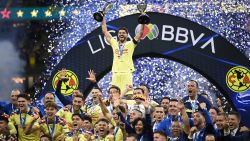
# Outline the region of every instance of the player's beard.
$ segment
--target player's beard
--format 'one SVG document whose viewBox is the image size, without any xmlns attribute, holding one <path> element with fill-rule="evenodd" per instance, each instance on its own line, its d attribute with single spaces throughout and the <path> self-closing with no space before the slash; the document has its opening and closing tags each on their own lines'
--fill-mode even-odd
<svg viewBox="0 0 250 141">
<path fill-rule="evenodd" d="M 123 43 L 128 39 L 124 36 L 120 36 L 122 37 L 119 37 L 119 41 L 122 43 Z"/>
<path fill-rule="evenodd" d="M 73 109 L 75 112 L 80 110 L 81 106 L 73 105 Z"/>
</svg>

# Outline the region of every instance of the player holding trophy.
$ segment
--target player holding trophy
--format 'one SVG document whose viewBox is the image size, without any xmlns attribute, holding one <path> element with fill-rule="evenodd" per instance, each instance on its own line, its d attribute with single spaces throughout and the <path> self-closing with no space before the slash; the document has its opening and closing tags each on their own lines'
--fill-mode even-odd
<svg viewBox="0 0 250 141">
<path fill-rule="evenodd" d="M 106 12 L 112 7 L 111 4 L 107 4 L 103 10 L 104 11 L 95 12 L 94 17 L 97 21 L 101 22 L 102 31 L 107 41 L 110 45 L 112 47 L 113 53 L 112 77 L 112 85 L 114 85 L 118 86 L 121 90 L 121 91 L 125 91 L 127 85 L 128 86 L 133 86 L 133 77 L 132 75 L 135 69 L 134 68 L 133 60 L 132 58 L 134 50 L 143 34 L 144 26 L 144 25 L 149 23 L 150 21 L 149 17 L 145 14 L 146 4 L 141 4 L 137 5 L 137 9 L 139 10 L 141 14 L 138 19 L 139 24 L 142 24 L 140 25 L 140 29 L 139 31 L 131 41 L 128 41 L 128 35 L 129 33 L 126 27 L 122 27 L 118 29 L 118 40 L 115 40 L 109 32 L 108 33 L 105 17 Z M 128 95 L 133 94 L 132 91 L 129 91 L 125 94 Z"/>
</svg>

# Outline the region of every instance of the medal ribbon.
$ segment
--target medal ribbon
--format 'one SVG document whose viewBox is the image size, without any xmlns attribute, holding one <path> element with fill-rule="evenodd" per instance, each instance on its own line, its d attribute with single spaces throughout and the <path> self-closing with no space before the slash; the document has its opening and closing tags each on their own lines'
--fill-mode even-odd
<svg viewBox="0 0 250 141">
<path fill-rule="evenodd" d="M 52 128 L 50 126 L 48 122 L 48 118 L 46 117 L 45 119 L 47 127 L 48 127 L 49 134 L 53 139 L 55 128 L 55 124 L 57 123 L 58 117 L 55 117 L 55 118 Z"/>
<path fill-rule="evenodd" d="M 119 48 L 118 46 L 119 52 L 119 57 L 120 59 L 123 53 L 123 51 L 125 44 L 120 44 L 119 42 Z"/>
<path fill-rule="evenodd" d="M 25 117 L 23 119 L 22 117 L 21 113 L 22 114 L 20 110 L 19 114 L 21 127 L 23 128 L 25 125 L 27 114 L 28 113 L 25 113 Z"/>
</svg>

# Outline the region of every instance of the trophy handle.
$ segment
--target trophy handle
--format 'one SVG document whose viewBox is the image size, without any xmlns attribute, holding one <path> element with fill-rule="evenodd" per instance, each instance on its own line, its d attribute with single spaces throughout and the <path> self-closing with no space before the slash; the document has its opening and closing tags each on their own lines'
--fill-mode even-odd
<svg viewBox="0 0 250 141">
<path fill-rule="evenodd" d="M 104 6 L 102 12 L 103 10 L 104 15 L 105 14 L 110 10 L 114 7 L 113 6 L 111 2 L 107 2 Z"/>
<path fill-rule="evenodd" d="M 141 3 L 137 5 L 137 7 L 138 11 L 142 14 L 145 14 L 145 11 L 147 7 L 147 3 Z"/>
<path fill-rule="evenodd" d="M 105 3 L 105 4 L 102 11 L 95 12 L 93 15 L 94 19 L 99 22 L 103 22 L 102 21 L 107 12 L 113 8 L 113 4 L 110 2 L 109 2 Z"/>
<path fill-rule="evenodd" d="M 145 12 L 145 11 L 147 7 L 147 3 L 141 3 L 137 5 L 137 8 L 141 15 L 139 16 L 138 21 L 140 24 L 146 24 L 150 23 L 150 18 L 149 17 Z"/>
</svg>

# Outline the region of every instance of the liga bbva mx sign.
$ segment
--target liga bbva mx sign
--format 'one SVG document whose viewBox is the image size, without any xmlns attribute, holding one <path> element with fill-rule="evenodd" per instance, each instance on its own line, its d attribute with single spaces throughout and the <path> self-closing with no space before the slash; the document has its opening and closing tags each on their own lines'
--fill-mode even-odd
<svg viewBox="0 0 250 141">
<path fill-rule="evenodd" d="M 134 58 L 137 58 L 146 56 L 167 58 L 184 64 L 197 71 L 214 84 L 233 106 L 237 110 L 242 114 L 242 121 L 250 127 L 250 122 L 248 122 L 246 117 L 250 117 L 250 96 L 249 92 L 250 78 L 249 70 L 250 66 L 250 61 L 230 43 L 224 38 L 218 34 L 210 30 L 205 27 L 186 19 L 172 15 L 157 13 L 148 13 L 151 19 L 151 23 L 146 26 L 143 36 L 143 41 L 141 41 L 135 49 Z M 97 74 L 97 79 L 99 80 L 107 73 L 111 70 L 113 56 L 111 47 L 108 44 L 101 31 L 101 27 L 100 27 L 84 37 L 67 53 L 56 67 L 52 74 L 50 79 L 46 85 L 42 95 L 48 91 L 54 91 L 57 80 L 56 73 L 63 68 L 70 70 L 69 74 L 70 78 L 69 81 L 63 84 L 62 91 L 65 95 L 69 95 L 72 90 L 77 88 L 84 92 L 84 94 L 88 94 L 92 87 L 90 82 L 85 80 L 88 75 L 88 70 L 93 69 Z M 109 32 L 115 37 L 117 34 L 117 29 L 124 26 L 128 28 L 129 32 L 129 38 L 134 37 L 138 27 L 137 19 L 139 15 L 135 14 L 118 19 L 107 23 Z"/>
</svg>

